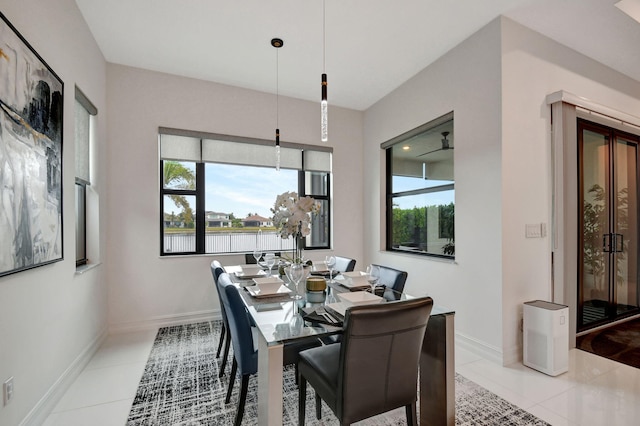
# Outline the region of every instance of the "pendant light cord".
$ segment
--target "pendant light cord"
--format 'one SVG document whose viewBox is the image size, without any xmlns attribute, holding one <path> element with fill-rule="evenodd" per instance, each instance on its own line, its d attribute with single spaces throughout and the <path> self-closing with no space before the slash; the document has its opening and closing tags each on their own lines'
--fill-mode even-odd
<svg viewBox="0 0 640 426">
<path fill-rule="evenodd" d="M 323 73 L 326 73 L 326 9 L 325 0 L 323 0 Z"/>
<path fill-rule="evenodd" d="M 279 128 L 279 53 L 277 48 L 276 51 L 276 128 Z"/>
</svg>

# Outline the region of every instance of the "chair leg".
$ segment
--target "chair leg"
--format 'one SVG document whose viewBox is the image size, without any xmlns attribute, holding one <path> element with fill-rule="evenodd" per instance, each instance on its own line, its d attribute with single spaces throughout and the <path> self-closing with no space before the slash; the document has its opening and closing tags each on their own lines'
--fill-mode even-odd
<svg viewBox="0 0 640 426">
<path fill-rule="evenodd" d="M 407 424 L 407 426 L 411 426 L 418 425 L 417 419 L 416 402 L 412 402 L 414 403 L 405 406 L 406 410 Z"/>
<path fill-rule="evenodd" d="M 244 412 L 244 408 L 248 389 L 248 382 L 250 377 L 249 373 L 242 376 L 240 393 L 237 411 L 235 422 L 235 426 L 239 426 L 241 425 Z"/>
<path fill-rule="evenodd" d="M 227 338 L 225 341 L 225 346 L 222 363 L 220 368 L 219 377 L 220 379 L 224 374 L 224 373 L 228 357 L 230 344 L 231 342 L 231 338 L 230 334 L 227 334 Z"/>
<path fill-rule="evenodd" d="M 231 373 L 229 380 L 229 384 L 225 402 L 227 404 L 229 403 L 233 388 L 235 380 L 235 378 L 237 370 L 237 362 L 234 357 L 232 364 L 232 368 Z"/>
<path fill-rule="evenodd" d="M 221 333 L 219 341 L 219 344 L 217 349 L 216 358 L 219 358 L 225 337 L 226 333 L 226 328 L 223 322 L 222 326 Z"/>
<path fill-rule="evenodd" d="M 298 385 L 299 383 L 299 377 L 298 364 L 296 361 L 295 366 L 295 384 Z"/>
<path fill-rule="evenodd" d="M 304 426 L 305 422 L 306 397 L 306 379 L 303 377 L 299 377 L 298 383 L 299 393 L 299 414 L 298 412 L 299 420 L 299 426 Z"/>
<path fill-rule="evenodd" d="M 316 391 L 315 395 L 316 413 L 316 417 L 319 421 L 321 419 L 322 415 L 321 411 L 322 409 L 322 401 L 318 393 Z"/>
</svg>

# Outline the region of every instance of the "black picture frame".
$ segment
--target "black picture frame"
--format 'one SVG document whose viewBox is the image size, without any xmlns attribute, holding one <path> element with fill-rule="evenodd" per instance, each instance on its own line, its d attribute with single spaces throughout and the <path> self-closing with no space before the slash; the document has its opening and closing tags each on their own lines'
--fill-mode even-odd
<svg viewBox="0 0 640 426">
<path fill-rule="evenodd" d="M 63 226 L 62 167 L 64 83 L 2 13 L 0 15 L 0 117 L 0 277 L 63 260 Z"/>
</svg>

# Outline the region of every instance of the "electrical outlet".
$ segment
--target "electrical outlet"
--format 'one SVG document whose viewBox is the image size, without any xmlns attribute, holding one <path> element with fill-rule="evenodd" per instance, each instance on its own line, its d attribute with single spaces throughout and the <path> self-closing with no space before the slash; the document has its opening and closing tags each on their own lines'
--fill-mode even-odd
<svg viewBox="0 0 640 426">
<path fill-rule="evenodd" d="M 13 377 L 8 378 L 3 384 L 3 405 L 7 405 L 13 397 L 14 390 L 14 386 Z"/>
</svg>

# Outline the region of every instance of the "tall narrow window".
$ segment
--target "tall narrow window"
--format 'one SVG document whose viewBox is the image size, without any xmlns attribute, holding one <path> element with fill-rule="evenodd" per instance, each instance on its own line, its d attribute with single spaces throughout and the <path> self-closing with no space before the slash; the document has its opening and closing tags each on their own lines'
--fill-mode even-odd
<svg viewBox="0 0 640 426">
<path fill-rule="evenodd" d="M 382 144 L 382 148 L 386 149 L 387 169 L 386 197 L 387 201 L 387 250 L 451 258 L 455 257 L 455 213 L 453 112 L 441 117 Z"/>
<path fill-rule="evenodd" d="M 331 174 L 327 172 L 331 170 L 331 156 L 326 153 L 310 150 L 305 150 L 303 153 L 303 171 L 301 172 L 301 181 L 299 182 L 300 192 L 303 196 L 310 196 L 319 202 L 321 207 L 319 212 L 313 215 L 312 219 L 311 234 L 307 237 L 306 246 L 311 247 L 326 248 L 330 247 L 330 243 L 329 238 L 331 234 L 330 224 L 331 208 Z"/>
<path fill-rule="evenodd" d="M 80 90 L 76 86 L 75 93 L 75 146 L 76 150 L 75 161 L 76 169 L 75 184 L 76 240 L 76 266 L 87 264 L 87 187 L 91 185 L 90 172 L 91 117 L 97 115 L 97 109 Z"/>
</svg>

